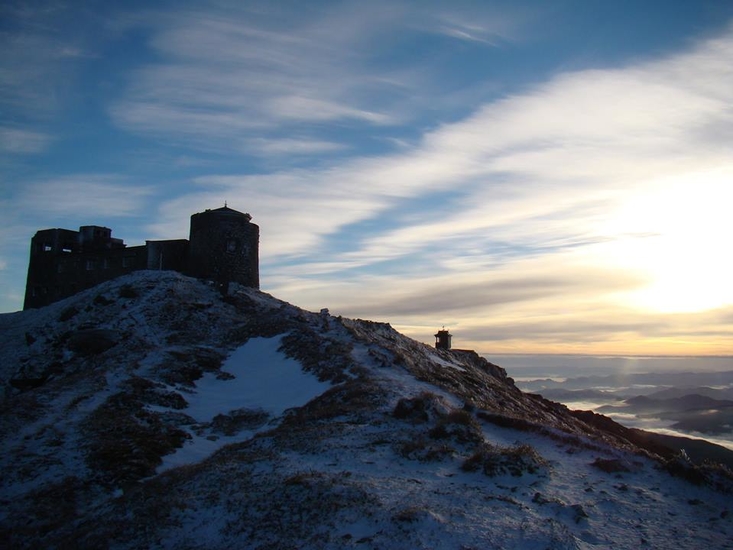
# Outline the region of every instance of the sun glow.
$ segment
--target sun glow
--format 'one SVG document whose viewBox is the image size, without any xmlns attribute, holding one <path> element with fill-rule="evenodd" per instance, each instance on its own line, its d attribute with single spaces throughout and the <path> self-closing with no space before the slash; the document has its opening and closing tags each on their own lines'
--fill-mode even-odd
<svg viewBox="0 0 733 550">
<path fill-rule="evenodd" d="M 729 252 L 732 226 L 730 208 L 733 191 L 730 186 L 733 169 L 692 173 L 655 182 L 651 190 L 640 193 L 622 206 L 612 223 L 617 237 L 611 247 L 612 261 L 642 274 L 648 281 L 647 285 L 626 295 L 630 306 L 658 312 L 696 312 L 718 308 L 733 303 L 733 260 Z"/>
</svg>

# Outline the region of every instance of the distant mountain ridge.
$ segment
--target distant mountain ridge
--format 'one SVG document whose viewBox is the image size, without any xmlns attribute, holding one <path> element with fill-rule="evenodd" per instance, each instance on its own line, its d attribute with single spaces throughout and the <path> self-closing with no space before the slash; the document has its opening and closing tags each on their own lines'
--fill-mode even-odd
<svg viewBox="0 0 733 550">
<path fill-rule="evenodd" d="M 622 401 L 623 398 L 615 395 L 611 392 L 607 392 L 599 390 L 587 389 L 570 390 L 562 388 L 554 388 L 541 391 L 541 395 L 547 399 L 561 401 L 596 400 L 603 402 L 606 401 Z"/>
<path fill-rule="evenodd" d="M 634 414 L 640 417 L 658 418 L 662 420 L 673 420 L 672 428 L 692 432 L 708 434 L 727 434 L 733 431 L 733 401 L 716 399 L 707 396 L 695 394 L 685 394 L 680 397 L 658 398 L 643 395 L 627 399 L 620 405 L 606 405 L 599 407 L 597 411 L 604 414 L 613 414 L 617 413 Z"/>
<path fill-rule="evenodd" d="M 668 388 L 650 394 L 646 396 L 653 399 L 666 399 L 681 398 L 690 395 L 699 395 L 718 400 L 733 400 L 733 388 L 720 389 L 716 388 L 693 386 L 694 387 Z"/>
<path fill-rule="evenodd" d="M 647 411 L 652 410 L 675 410 L 684 411 L 704 409 L 709 409 L 733 407 L 733 401 L 715 399 L 710 397 L 697 394 L 686 394 L 680 397 L 664 398 L 657 398 L 649 396 L 639 396 L 623 401 L 637 410 Z"/>
<path fill-rule="evenodd" d="M 174 272 L 139 272 L 104 284 L 39 310 L 0 315 L 1 441 L 0 544 L 7 547 L 346 548 L 435 548 L 444 547 L 571 548 L 598 546 L 636 547 L 642 537 L 654 546 L 720 547 L 733 537 L 729 496 L 733 478 L 724 466 L 696 466 L 670 445 L 592 413 L 572 412 L 562 405 L 519 390 L 505 370 L 474 353 L 437 350 L 403 336 L 387 324 L 305 311 L 254 289 L 234 288 L 223 298 L 212 285 Z M 669 516 L 674 515 L 678 532 L 669 531 Z M 643 516 L 643 533 L 635 526 Z"/>
<path fill-rule="evenodd" d="M 629 373 L 598 376 L 585 376 L 571 377 L 561 381 L 550 379 L 540 379 L 524 382 L 523 385 L 534 391 L 540 392 L 547 389 L 581 390 L 591 388 L 618 388 L 628 386 L 673 386 L 679 388 L 693 388 L 703 386 L 730 386 L 733 382 L 733 370 L 716 372 L 675 372 L 653 373 Z"/>
</svg>

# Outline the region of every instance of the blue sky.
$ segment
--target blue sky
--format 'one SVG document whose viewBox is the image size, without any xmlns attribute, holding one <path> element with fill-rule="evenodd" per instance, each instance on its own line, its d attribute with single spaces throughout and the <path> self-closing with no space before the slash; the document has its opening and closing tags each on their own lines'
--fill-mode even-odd
<svg viewBox="0 0 733 550">
<path fill-rule="evenodd" d="M 436 328 L 445 325 L 455 334 L 454 344 L 484 352 L 708 354 L 733 354 L 733 267 L 730 251 L 733 154 L 733 2 L 649 1 L 467 2 L 421 1 L 319 2 L 4 2 L 0 10 L 0 310 L 21 309 L 30 238 L 38 228 L 106 225 L 130 246 L 152 239 L 187 237 L 190 214 L 224 204 L 250 213 L 261 228 L 261 289 L 305 308 L 389 322 L 407 334 L 429 343 Z"/>
</svg>

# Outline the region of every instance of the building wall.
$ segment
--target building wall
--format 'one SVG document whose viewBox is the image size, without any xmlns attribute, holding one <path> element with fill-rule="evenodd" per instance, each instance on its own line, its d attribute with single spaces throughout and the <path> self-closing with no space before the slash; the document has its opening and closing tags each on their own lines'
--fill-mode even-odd
<svg viewBox="0 0 733 550">
<path fill-rule="evenodd" d="M 189 241 L 184 239 L 179 240 L 146 241 L 147 253 L 147 259 L 146 268 L 152 270 L 172 270 L 182 272 L 186 270 L 188 255 Z"/>
<path fill-rule="evenodd" d="M 77 231 L 57 228 L 38 231 L 31 240 L 30 255 L 24 305 L 24 309 L 42 307 L 113 278 L 141 269 L 173 270 L 220 283 L 236 282 L 259 289 L 259 227 L 250 222 L 251 216 L 225 207 L 191 215 L 190 242 L 184 239 L 146 242 L 144 246 L 126 247 L 121 239 L 112 238 L 110 228 L 95 226 L 83 226 Z"/>
<path fill-rule="evenodd" d="M 24 309 L 42 307 L 108 280 L 133 271 L 146 268 L 147 254 L 145 246 L 125 247 L 121 240 L 109 238 L 105 245 L 100 238 L 93 241 L 85 241 L 82 232 L 60 229 L 38 231 L 31 241 L 30 257 L 24 304 Z"/>
<path fill-rule="evenodd" d="M 249 215 L 225 207 L 214 210 L 210 210 L 192 215 L 190 228 L 188 273 L 195 277 L 213 280 L 221 283 L 236 282 L 249 287 L 259 288 L 259 261 L 258 257 L 259 239 L 259 227 L 252 223 Z"/>
</svg>

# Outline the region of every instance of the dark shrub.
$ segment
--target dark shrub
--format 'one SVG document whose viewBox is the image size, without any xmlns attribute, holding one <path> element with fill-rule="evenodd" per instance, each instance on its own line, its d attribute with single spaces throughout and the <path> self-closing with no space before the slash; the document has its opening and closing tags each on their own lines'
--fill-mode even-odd
<svg viewBox="0 0 733 550">
<path fill-rule="evenodd" d="M 429 421 L 431 417 L 440 416 L 443 412 L 439 409 L 443 408 L 439 402 L 440 398 L 436 395 L 430 392 L 424 392 L 413 398 L 403 398 L 399 400 L 393 411 L 393 416 L 399 419 L 408 420 L 414 423 L 423 423 Z"/>
<path fill-rule="evenodd" d="M 478 411 L 475 415 L 479 418 L 500 427 L 516 429 L 522 431 L 539 431 L 537 425 L 523 419 L 508 416 L 500 414 L 493 413 L 486 411 Z"/>
<path fill-rule="evenodd" d="M 79 311 L 75 306 L 70 306 L 62 311 L 59 317 L 59 322 L 64 322 L 69 320 L 79 313 Z"/>
<path fill-rule="evenodd" d="M 69 339 L 67 345 L 70 350 L 84 356 L 96 355 L 104 352 L 117 344 L 121 334 L 115 331 L 106 329 L 87 329 L 85 330 L 80 330 L 72 334 Z"/>
<path fill-rule="evenodd" d="M 119 290 L 119 297 L 124 298 L 130 299 L 138 297 L 139 295 L 138 291 L 130 284 L 124 284 Z"/>
<path fill-rule="evenodd" d="M 603 459 L 599 457 L 595 459 L 591 465 L 607 473 L 631 472 L 631 468 L 623 461 L 619 459 Z"/>
<path fill-rule="evenodd" d="M 218 414 L 212 419 L 211 426 L 213 431 L 227 436 L 231 436 L 236 434 L 243 430 L 249 430 L 258 428 L 265 424 L 269 418 L 269 414 L 261 409 L 239 409 L 235 411 L 231 411 L 227 414 Z"/>
<path fill-rule="evenodd" d="M 460 443 L 483 443 L 483 437 L 481 428 L 471 414 L 463 410 L 454 410 L 445 416 L 439 419 L 437 423 L 429 432 L 429 436 L 434 439 L 452 439 Z"/>
<path fill-rule="evenodd" d="M 115 302 L 106 298 L 103 294 L 99 294 L 94 298 L 93 303 L 96 305 L 102 306 L 106 306 L 111 304 Z"/>
<path fill-rule="evenodd" d="M 528 445 L 520 445 L 502 449 L 485 445 L 481 449 L 468 458 L 462 465 L 462 469 L 468 472 L 481 471 L 486 475 L 490 477 L 507 474 L 518 477 L 526 473 L 533 474 L 538 473 L 548 464 L 534 448 Z"/>
<path fill-rule="evenodd" d="M 103 483 L 118 486 L 152 475 L 161 461 L 162 456 L 172 452 L 183 444 L 190 436 L 175 426 L 164 421 L 161 416 L 146 410 L 142 404 L 135 396 L 123 393 L 114 395 L 89 415 L 84 422 L 83 429 L 86 434 L 85 454 L 88 466 L 93 470 Z"/>
<path fill-rule="evenodd" d="M 400 444 L 397 450 L 399 455 L 409 460 L 417 460 L 421 462 L 438 462 L 453 455 L 456 451 L 450 446 L 443 444 L 438 444 L 422 438 L 416 438 L 416 439 L 405 441 Z"/>
</svg>

